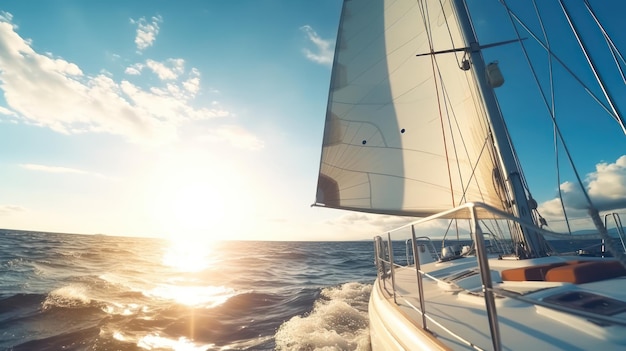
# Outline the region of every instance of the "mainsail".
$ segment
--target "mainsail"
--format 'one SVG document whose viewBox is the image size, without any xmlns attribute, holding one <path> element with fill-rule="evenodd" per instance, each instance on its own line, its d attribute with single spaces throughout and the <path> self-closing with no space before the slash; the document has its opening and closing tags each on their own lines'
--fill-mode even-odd
<svg viewBox="0 0 626 351">
<path fill-rule="evenodd" d="M 450 1 L 432 2 L 409 0 L 360 0 L 344 2 L 336 47 L 326 119 L 317 194 L 316 205 L 368 212 L 416 216 L 428 216 L 470 201 L 480 201 L 503 210 L 507 209 L 507 202 L 485 111 L 472 70 L 464 70 L 465 50 L 438 53 L 446 50 L 463 49 L 465 44 Z"/>
</svg>

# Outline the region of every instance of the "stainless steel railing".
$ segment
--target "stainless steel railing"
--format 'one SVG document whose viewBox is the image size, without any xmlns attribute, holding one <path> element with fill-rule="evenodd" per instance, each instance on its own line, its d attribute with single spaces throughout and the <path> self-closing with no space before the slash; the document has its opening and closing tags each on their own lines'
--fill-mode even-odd
<svg viewBox="0 0 626 351">
<path fill-rule="evenodd" d="M 411 259 L 415 260 L 415 255 L 411 254 L 419 248 L 424 248 L 424 253 L 427 249 L 430 254 L 432 260 L 436 261 L 442 259 L 434 244 L 430 238 L 426 236 L 421 236 L 414 239 L 407 239 L 405 242 L 406 259 L 407 265 L 410 265 Z"/>
<path fill-rule="evenodd" d="M 624 238 L 625 235 L 621 220 L 621 219 L 618 213 L 609 213 L 611 214 L 606 214 L 604 218 L 604 222 L 605 228 L 609 229 L 608 228 L 608 218 L 612 218 L 616 228 L 618 236 L 622 245 L 624 252 L 626 252 L 626 246 Z M 604 255 L 605 251 L 604 238 L 602 241 L 602 252 Z"/>
<path fill-rule="evenodd" d="M 420 305 L 420 312 L 422 316 L 422 328 L 427 329 L 427 317 L 426 307 L 423 294 L 423 281 L 422 277 L 423 273 L 420 268 L 419 250 L 417 248 L 417 238 L 415 232 L 415 226 L 435 219 L 444 218 L 448 217 L 456 212 L 465 211 L 469 211 L 471 220 L 472 232 L 472 236 L 475 243 L 475 250 L 478 261 L 483 288 L 486 309 L 489 321 L 490 331 L 494 350 L 501 350 L 499 326 L 497 322 L 497 313 L 495 305 L 495 298 L 488 261 L 487 252 L 485 245 L 483 232 L 478 222 L 476 214 L 476 207 L 481 207 L 488 210 L 494 210 L 497 215 L 499 211 L 505 217 L 513 217 L 487 205 L 476 203 L 469 203 L 460 207 L 447 211 L 419 220 L 396 229 L 397 230 L 411 228 L 411 239 L 413 243 L 413 252 L 416 270 Z M 393 258 L 393 244 L 391 238 L 391 231 L 386 234 L 388 239 L 385 251 L 384 246 L 381 236 L 375 237 L 376 264 L 377 264 L 379 277 L 384 289 L 391 292 L 395 304 L 397 300 L 395 285 L 395 262 Z M 391 287 L 387 288 L 385 284 L 386 279 L 384 279 L 388 274 L 391 279 Z M 407 265 L 409 265 L 409 261 L 407 256 Z M 459 338 L 459 337 L 453 334 L 454 337 Z"/>
<path fill-rule="evenodd" d="M 482 349 L 450 331 L 430 317 L 427 312 L 423 292 L 423 276 L 435 280 L 420 269 L 420 251 L 417 246 L 418 240 L 431 240 L 426 237 L 416 237 L 415 226 L 437 219 L 455 217 L 454 214 L 464 211 L 469 211 L 470 223 L 470 234 L 473 241 L 475 253 L 479 269 L 493 349 L 498 350 L 502 349 L 495 297 L 497 295 L 519 300 L 530 304 L 539 305 L 559 311 L 602 322 L 622 325 L 626 325 L 626 321 L 607 316 L 600 316 L 573 309 L 523 297 L 499 288 L 494 289 L 489 264 L 489 253 L 485 244 L 485 237 L 496 238 L 491 234 L 483 231 L 478 219 L 477 211 L 486 212 L 499 219 L 512 221 L 518 224 L 523 228 L 551 236 L 556 234 L 545 230 L 483 203 L 468 203 L 461 206 L 405 225 L 387 233 L 387 243 L 379 236 L 375 237 L 375 251 L 379 282 L 383 283 L 383 288 L 393 295 L 394 302 L 397 303 L 395 284 L 395 267 L 399 266 L 394 261 L 391 233 L 398 230 L 411 228 L 411 238 L 405 242 L 407 253 L 407 266 L 411 265 L 410 255 L 408 246 L 410 242 L 415 267 L 419 296 L 420 308 L 410 305 L 422 315 L 422 329 L 428 329 L 427 320 L 439 326 L 451 335 L 465 344 L 478 350 Z M 388 276 L 391 281 L 391 287 L 385 286 Z M 618 217 L 615 221 L 621 230 L 621 223 Z M 622 228 L 620 237 L 625 250 Z M 505 245 L 495 242 L 501 248 L 508 249 Z"/>
</svg>

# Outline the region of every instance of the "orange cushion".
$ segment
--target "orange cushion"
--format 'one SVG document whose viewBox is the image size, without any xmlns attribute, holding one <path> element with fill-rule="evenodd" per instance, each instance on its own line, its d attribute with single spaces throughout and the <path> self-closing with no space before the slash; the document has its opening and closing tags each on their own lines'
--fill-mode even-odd
<svg viewBox="0 0 626 351">
<path fill-rule="evenodd" d="M 551 269 L 546 273 L 545 280 L 552 282 L 565 282 L 579 284 L 614 278 L 619 276 L 626 275 L 626 269 L 617 261 L 588 261 L 575 264 L 558 267 Z"/>
<path fill-rule="evenodd" d="M 540 265 L 509 269 L 501 271 L 501 276 L 503 280 L 508 281 L 543 281 L 547 272 L 551 269 L 557 267 L 563 266 L 568 263 L 562 262 L 555 263 Z"/>
</svg>

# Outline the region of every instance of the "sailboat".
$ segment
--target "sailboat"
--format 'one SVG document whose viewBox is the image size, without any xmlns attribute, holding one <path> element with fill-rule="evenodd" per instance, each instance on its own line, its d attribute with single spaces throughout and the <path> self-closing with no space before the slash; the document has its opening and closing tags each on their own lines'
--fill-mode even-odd
<svg viewBox="0 0 626 351">
<path fill-rule="evenodd" d="M 563 0 L 515 2 L 517 10 L 504 1 L 424 0 L 344 0 L 338 32 L 325 125 L 315 206 L 407 218 L 408 224 L 374 237 L 376 277 L 368 306 L 372 350 L 611 350 L 626 349 L 626 247 L 619 213 L 595 206 L 573 161 L 569 173 L 578 180 L 592 228 L 583 235 L 576 236 L 574 223 L 567 233 L 556 233 L 541 212 L 541 208 L 533 197 L 515 146 L 536 141 L 531 138 L 515 139 L 507 118 L 529 118 L 530 114 L 519 107 L 541 106 L 555 144 L 556 160 L 574 160 L 563 124 L 578 117 L 558 115 L 558 83 L 583 86 L 579 90 L 602 110 L 593 114 L 609 122 L 613 135 L 626 133 L 625 123 L 605 77 L 607 70 L 590 51 L 602 46 L 616 61 L 612 69 L 621 73 L 624 58 L 588 0 L 577 1 L 589 20 L 583 32 L 574 18 L 572 3 Z M 597 250 L 583 249 L 563 255 L 556 252 L 554 239 L 585 238 L 598 245 Z M 573 43 L 582 62 L 571 66 L 556 48 L 563 43 Z M 497 91 L 516 84 L 515 79 L 526 79 L 524 90 L 535 83 L 540 95 L 523 94 L 520 88 L 509 89 L 509 97 Z M 585 42 L 591 27 L 599 34 L 600 42 Z M 563 24 L 556 41 L 545 28 Z M 542 50 L 541 60 L 547 70 L 532 62 L 538 48 Z M 511 58 L 520 59 L 521 64 L 508 64 L 510 80 L 503 68 Z M 575 222 L 566 216 L 566 203 L 560 196 L 565 223 Z M 492 11 L 483 16 L 472 11 L 479 7 Z M 577 105 L 581 99 L 573 96 L 564 105 Z M 507 108 L 501 101 L 524 100 Z M 531 13 L 534 20 L 525 22 L 522 14 Z M 508 23 L 512 31 L 493 29 Z M 500 62 L 484 60 L 501 54 Z M 544 7 L 551 6 L 549 15 L 540 14 Z M 563 40 L 566 31 L 575 40 Z M 624 150 L 623 143 L 610 146 Z"/>
</svg>

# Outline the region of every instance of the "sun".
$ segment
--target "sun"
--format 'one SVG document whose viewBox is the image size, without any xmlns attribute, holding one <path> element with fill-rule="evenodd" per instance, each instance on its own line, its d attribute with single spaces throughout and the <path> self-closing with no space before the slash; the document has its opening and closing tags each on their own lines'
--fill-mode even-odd
<svg viewBox="0 0 626 351">
<path fill-rule="evenodd" d="M 145 190 L 145 197 L 144 201 L 151 227 L 161 236 L 174 240 L 213 241 L 211 240 L 239 237 L 253 229 L 252 219 L 256 214 L 255 195 L 258 185 L 250 181 L 249 171 L 220 159 L 211 158 L 206 155 L 180 153 L 171 155 L 159 162 L 159 166 L 152 169 L 144 184 Z"/>
<path fill-rule="evenodd" d="M 176 228 L 192 230 L 197 231 L 220 227 L 224 223 L 226 212 L 226 199 L 222 191 L 218 186 L 201 183 L 182 185 L 174 191 L 170 205 L 172 215 L 171 219 Z"/>
<path fill-rule="evenodd" d="M 232 217 L 230 213 L 232 202 L 227 191 L 232 186 L 231 180 L 208 167 L 191 161 L 184 162 L 171 161 L 163 163 L 159 168 L 154 170 L 151 177 L 146 183 L 145 201 L 153 227 L 157 228 L 162 233 L 167 233 L 170 238 L 209 238 L 217 232 L 227 226 L 228 219 Z"/>
<path fill-rule="evenodd" d="M 171 234 L 172 238 L 208 238 L 227 227 L 228 209 L 228 201 L 222 189 L 218 185 L 205 182 L 184 181 L 162 187 L 156 199 L 154 218 L 159 227 Z"/>
</svg>

